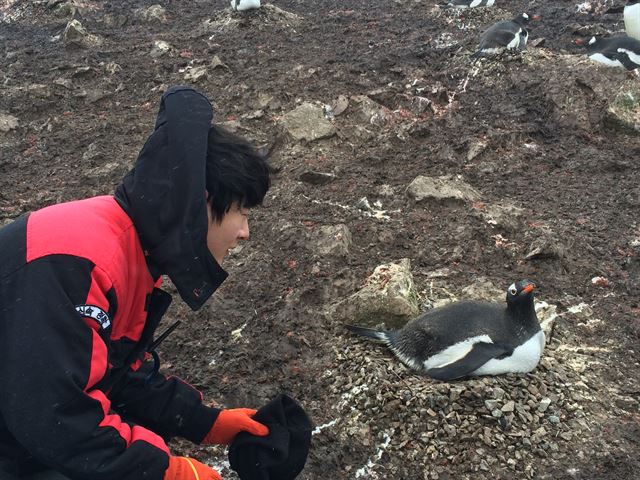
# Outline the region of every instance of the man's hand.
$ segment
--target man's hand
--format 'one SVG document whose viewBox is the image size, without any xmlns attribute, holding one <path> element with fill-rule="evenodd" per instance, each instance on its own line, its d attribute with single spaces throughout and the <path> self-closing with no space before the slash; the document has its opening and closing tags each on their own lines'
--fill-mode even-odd
<svg viewBox="0 0 640 480">
<path fill-rule="evenodd" d="M 191 458 L 172 456 L 169 459 L 169 466 L 165 473 L 164 480 L 222 480 L 220 475 L 216 471 L 205 465 Z"/>
<path fill-rule="evenodd" d="M 230 444 L 238 433 L 245 431 L 253 435 L 260 436 L 265 436 L 269 434 L 269 428 L 251 418 L 256 412 L 256 410 L 245 408 L 234 409 L 222 410 L 219 414 L 210 431 L 204 439 L 202 444 L 217 444 L 226 445 Z"/>
</svg>

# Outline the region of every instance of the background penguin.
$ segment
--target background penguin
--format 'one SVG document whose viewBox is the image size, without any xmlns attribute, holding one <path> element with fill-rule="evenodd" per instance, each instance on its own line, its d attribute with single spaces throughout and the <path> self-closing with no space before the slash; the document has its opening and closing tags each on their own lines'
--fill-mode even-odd
<svg viewBox="0 0 640 480">
<path fill-rule="evenodd" d="M 592 37 L 586 45 L 587 55 L 591 60 L 610 66 L 619 67 L 623 67 L 629 70 L 634 70 L 640 67 L 640 40 L 624 35 L 613 36 L 615 37 L 601 38 Z M 574 42 L 579 45 L 584 45 L 584 40 L 580 39 Z"/>
<path fill-rule="evenodd" d="M 470 57 L 475 58 L 488 54 L 498 53 L 506 49 L 523 49 L 526 45 L 528 38 L 528 30 L 525 28 L 531 18 L 536 20 L 540 17 L 536 15 L 531 17 L 526 13 L 522 13 L 513 19 L 505 21 L 501 21 L 494 24 L 482 34 L 478 50 Z"/>
<path fill-rule="evenodd" d="M 450 0 L 445 3 L 441 4 L 441 8 L 460 8 L 458 9 L 472 8 L 484 6 L 492 6 L 495 2 L 495 0 Z"/>
<path fill-rule="evenodd" d="M 260 8 L 261 4 L 260 0 L 231 0 L 231 8 L 235 11 L 243 11 L 247 10 Z"/>
<path fill-rule="evenodd" d="M 631 37 L 640 40 L 640 0 L 629 0 L 624 8 L 623 13 L 626 34 Z"/>
<path fill-rule="evenodd" d="M 512 372 L 529 372 L 538 365 L 545 343 L 545 337 L 536 316 L 533 299 L 534 282 L 522 280 L 508 286 L 506 300 L 506 307 L 495 303 L 472 301 L 460 301 L 427 312 L 406 324 L 402 329 L 395 331 L 382 331 L 351 325 L 345 327 L 354 333 L 384 342 L 405 365 L 440 380 L 451 380 L 472 375 L 494 375 Z"/>
</svg>

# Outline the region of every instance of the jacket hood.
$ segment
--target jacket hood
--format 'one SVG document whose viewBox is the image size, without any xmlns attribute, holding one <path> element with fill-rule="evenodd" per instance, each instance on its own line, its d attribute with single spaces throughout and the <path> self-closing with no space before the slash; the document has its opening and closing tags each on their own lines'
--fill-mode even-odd
<svg viewBox="0 0 640 480">
<path fill-rule="evenodd" d="M 117 188 L 115 195 L 117 201 L 131 217 L 153 270 L 168 275 L 176 287 L 182 299 L 194 310 L 198 310 L 226 278 L 227 274 L 216 261 L 207 248 L 208 219 L 206 209 L 206 190 L 205 177 L 208 134 L 213 116 L 211 104 L 205 96 L 187 86 L 175 86 L 166 91 L 161 100 L 154 130 L 143 147 L 132 169 Z"/>
</svg>

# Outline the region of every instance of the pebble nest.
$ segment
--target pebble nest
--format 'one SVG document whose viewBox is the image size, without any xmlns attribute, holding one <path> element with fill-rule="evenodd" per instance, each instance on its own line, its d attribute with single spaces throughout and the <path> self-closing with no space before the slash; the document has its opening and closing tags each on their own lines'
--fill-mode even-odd
<svg viewBox="0 0 640 480">
<path fill-rule="evenodd" d="M 555 334 L 547 344 L 542 361 L 532 373 L 476 378 L 450 383 L 439 382 L 410 370 L 400 363 L 385 346 L 345 336 L 345 348 L 335 347 L 337 368 L 326 373 L 331 380 L 330 393 L 341 399 L 334 408 L 337 421 L 343 424 L 336 440 L 350 448 L 376 453 L 362 462 L 363 467 L 350 473 L 350 478 L 442 479 L 451 477 L 456 465 L 466 465 L 466 472 L 476 479 L 478 473 L 500 472 L 501 478 L 535 478 L 537 464 L 552 454 L 557 458 L 560 442 L 572 442 L 576 437 L 589 436 L 595 421 L 583 407 L 594 397 L 581 368 L 571 364 L 572 351 L 561 347 L 561 334 Z M 384 462 L 389 456 L 402 458 L 403 462 Z M 595 453 L 583 450 L 574 452 L 579 457 Z"/>
</svg>

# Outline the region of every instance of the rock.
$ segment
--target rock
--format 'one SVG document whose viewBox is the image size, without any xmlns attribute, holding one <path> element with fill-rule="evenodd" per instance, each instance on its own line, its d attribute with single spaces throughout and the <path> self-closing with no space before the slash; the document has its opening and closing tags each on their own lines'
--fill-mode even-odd
<svg viewBox="0 0 640 480">
<path fill-rule="evenodd" d="M 389 110 L 368 97 L 364 95 L 352 96 L 352 100 L 359 105 L 358 114 L 360 119 L 364 122 L 374 125 L 382 126 L 387 123 L 391 117 Z"/>
<path fill-rule="evenodd" d="M 184 77 L 185 80 L 190 81 L 196 83 L 203 79 L 207 78 L 208 74 L 207 66 L 197 66 L 192 68 L 191 68 L 186 71 Z"/>
<path fill-rule="evenodd" d="M 487 147 L 488 143 L 483 140 L 475 140 L 470 144 L 467 154 L 467 161 L 471 162 L 473 160 L 477 157 L 483 152 L 484 152 Z"/>
<path fill-rule="evenodd" d="M 168 53 L 172 48 L 170 44 L 165 41 L 160 40 L 156 40 L 153 44 L 152 50 L 150 52 L 150 56 L 153 58 L 158 58 Z"/>
<path fill-rule="evenodd" d="M 416 316 L 419 312 L 416 292 L 411 272 L 409 259 L 404 259 L 396 264 L 387 264 L 378 266 L 366 281 L 364 288 L 332 307 L 329 312 L 333 319 L 371 326 L 384 323 L 387 328 L 400 328 L 410 319 Z"/>
<path fill-rule="evenodd" d="M 19 122 L 18 118 L 11 115 L 2 113 L 0 111 L 0 132 L 5 132 L 5 133 L 17 128 L 19 126 Z"/>
<path fill-rule="evenodd" d="M 551 399 L 547 397 L 544 397 L 540 402 L 537 410 L 542 413 L 546 412 L 551 403 Z"/>
<path fill-rule="evenodd" d="M 109 74 L 112 75 L 121 71 L 122 71 L 122 67 L 118 64 L 114 62 L 108 62 L 104 67 L 105 71 Z"/>
<path fill-rule="evenodd" d="M 348 108 L 349 104 L 349 100 L 346 96 L 342 95 L 340 95 L 335 102 L 335 103 L 332 109 L 333 113 L 334 116 L 338 116 L 342 114 Z"/>
<path fill-rule="evenodd" d="M 222 68 L 227 69 L 225 70 L 230 70 L 229 66 L 223 62 L 222 61 L 219 57 L 218 55 L 214 55 L 211 60 L 209 64 L 211 68 L 211 69 Z"/>
<path fill-rule="evenodd" d="M 103 41 L 97 36 L 89 33 L 78 20 L 74 19 L 67 24 L 63 33 L 64 44 L 70 47 L 85 48 L 89 48 L 100 45 Z"/>
<path fill-rule="evenodd" d="M 502 406 L 501 411 L 504 413 L 509 413 L 514 411 L 515 409 L 515 402 L 512 400 L 510 400 Z"/>
<path fill-rule="evenodd" d="M 467 202 L 472 202 L 480 199 L 480 193 L 471 186 L 457 177 L 447 176 L 435 177 L 417 176 L 407 188 L 407 194 L 417 202 L 427 199 L 442 200 L 449 200 Z"/>
<path fill-rule="evenodd" d="M 294 139 L 299 140 L 312 141 L 333 136 L 335 132 L 333 125 L 325 118 L 323 108 L 306 102 L 283 116 L 282 123 L 284 127 Z"/>
<path fill-rule="evenodd" d="M 556 237 L 549 231 L 542 230 L 537 232 L 537 236 L 531 243 L 525 256 L 525 260 L 530 260 L 563 258 L 565 255 L 566 249 Z"/>
<path fill-rule="evenodd" d="M 99 149 L 97 144 L 94 142 L 88 146 L 86 151 L 82 154 L 82 159 L 84 162 L 88 162 L 94 159 L 99 158 L 103 156 Z"/>
<path fill-rule="evenodd" d="M 549 343 L 554 328 L 555 322 L 558 316 L 557 311 L 557 306 L 543 301 L 535 301 L 534 307 L 542 330 L 545 334 L 546 342 Z"/>
<path fill-rule="evenodd" d="M 343 224 L 332 226 L 322 226 L 315 232 L 313 244 L 314 251 L 320 255 L 327 256 L 333 256 L 344 257 L 348 255 L 352 242 L 351 234 L 347 226 Z"/>
<path fill-rule="evenodd" d="M 551 415 L 547 417 L 547 420 L 552 424 L 559 424 L 560 422 L 560 418 L 556 415 Z"/>
<path fill-rule="evenodd" d="M 166 22 L 166 10 L 161 5 L 155 4 L 151 6 L 146 8 L 141 8 L 134 11 L 134 15 L 138 20 L 149 23 L 161 23 Z"/>
<path fill-rule="evenodd" d="M 74 1 L 70 0 L 64 1 L 65 0 L 60 1 L 56 1 L 52 2 L 48 2 L 47 7 L 52 9 L 55 15 L 62 17 L 67 17 L 71 16 L 75 14 L 77 10 L 77 6 Z"/>
</svg>

